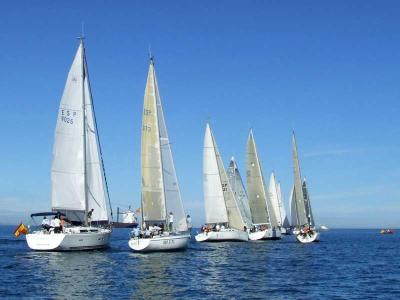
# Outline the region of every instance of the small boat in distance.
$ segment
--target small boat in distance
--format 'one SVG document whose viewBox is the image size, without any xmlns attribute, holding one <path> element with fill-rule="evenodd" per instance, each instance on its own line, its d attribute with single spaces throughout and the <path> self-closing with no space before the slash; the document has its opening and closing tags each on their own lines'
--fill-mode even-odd
<svg viewBox="0 0 400 300">
<path fill-rule="evenodd" d="M 248 241 L 248 237 L 247 228 L 240 209 L 230 183 L 209 124 L 207 124 L 204 137 L 203 160 L 203 185 L 205 209 L 205 218 L 206 224 L 202 227 L 202 231 L 195 236 L 197 242 L 239 241 Z"/>
<path fill-rule="evenodd" d="M 394 234 L 394 230 L 390 229 L 381 229 L 380 232 L 380 234 Z"/>
<path fill-rule="evenodd" d="M 321 225 L 320 228 L 321 230 L 325 230 L 325 231 L 330 229 L 326 226 L 325 225 Z"/>
<path fill-rule="evenodd" d="M 247 175 L 247 188 L 253 226 L 249 234 L 249 239 L 252 240 L 281 239 L 281 232 L 278 226 L 277 218 L 272 205 L 271 198 L 266 188 L 260 162 L 257 151 L 252 130 L 250 131 L 247 143 L 246 155 Z"/>
<path fill-rule="evenodd" d="M 153 58 L 151 56 L 145 91 L 142 124 L 141 147 L 141 204 L 142 222 L 141 231 L 137 228 L 132 231 L 128 244 L 133 251 L 139 252 L 162 251 L 181 250 L 186 249 L 190 238 L 176 173 L 172 156 L 171 146 L 163 113 L 154 64 Z"/>
<path fill-rule="evenodd" d="M 80 38 L 80 44 L 69 72 L 59 108 L 53 148 L 53 157 L 51 173 L 52 185 L 51 204 L 52 212 L 31 214 L 31 218 L 42 217 L 42 229 L 28 233 L 26 237 L 28 246 L 33 250 L 56 251 L 86 250 L 108 247 L 111 232 L 109 225 L 112 214 L 100 145 L 89 78 L 83 38 Z M 53 225 L 45 223 L 52 217 Z"/>
<path fill-rule="evenodd" d="M 297 240 L 302 243 L 309 243 L 318 241 L 320 233 L 317 231 L 314 220 L 312 212 L 310 199 L 305 180 L 303 182 L 301 179 L 300 167 L 299 163 L 297 146 L 295 136 L 293 131 L 292 140 L 293 167 L 294 173 L 294 187 L 292 197 L 293 200 L 292 205 L 292 211 L 294 208 L 294 212 L 296 216 L 295 220 L 297 223 L 291 226 L 295 226 L 296 234 L 294 230 L 293 232 L 296 236 Z"/>
<path fill-rule="evenodd" d="M 133 228 L 138 226 L 137 220 L 135 212 L 132 210 L 130 205 L 129 208 L 121 213 L 119 207 L 117 207 L 117 221 L 113 222 L 112 226 L 115 228 Z M 120 219 L 120 215 L 121 217 L 121 222 Z"/>
</svg>

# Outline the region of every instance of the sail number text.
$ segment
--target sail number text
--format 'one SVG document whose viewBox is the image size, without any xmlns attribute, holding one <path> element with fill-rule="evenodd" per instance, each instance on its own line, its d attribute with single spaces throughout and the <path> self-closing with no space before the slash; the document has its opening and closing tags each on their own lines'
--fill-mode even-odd
<svg viewBox="0 0 400 300">
<path fill-rule="evenodd" d="M 74 117 L 78 116 L 76 111 L 72 111 L 63 109 L 61 111 L 61 121 L 65 123 L 70 124 L 72 125 L 74 122 Z"/>
</svg>

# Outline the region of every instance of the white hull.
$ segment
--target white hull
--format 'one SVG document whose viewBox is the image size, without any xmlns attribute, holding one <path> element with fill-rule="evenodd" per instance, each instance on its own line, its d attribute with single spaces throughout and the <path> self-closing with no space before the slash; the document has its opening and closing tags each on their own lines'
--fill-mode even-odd
<svg viewBox="0 0 400 300">
<path fill-rule="evenodd" d="M 319 240 L 320 233 L 316 231 L 313 231 L 306 234 L 299 234 L 296 236 L 297 240 L 301 243 L 307 243 L 318 242 Z"/>
<path fill-rule="evenodd" d="M 73 227 L 69 228 L 66 228 L 65 232 L 61 233 L 48 233 L 44 231 L 37 231 L 27 234 L 26 237 L 27 243 L 30 249 L 41 251 L 68 251 L 85 250 L 98 249 L 108 247 L 111 233 L 111 229 L 106 229 L 91 227 Z"/>
<path fill-rule="evenodd" d="M 187 248 L 190 238 L 190 234 L 179 234 L 175 235 L 157 236 L 150 238 L 131 238 L 128 243 L 130 248 L 135 251 L 140 252 L 165 251 L 169 251 L 182 250 Z"/>
<path fill-rule="evenodd" d="M 290 233 L 290 231 L 285 228 L 281 227 L 280 230 L 282 235 L 289 235 Z"/>
<path fill-rule="evenodd" d="M 249 239 L 253 241 L 257 240 L 280 239 L 281 237 L 281 232 L 278 228 L 278 230 L 270 228 L 265 230 L 260 231 L 252 232 L 249 233 Z"/>
<path fill-rule="evenodd" d="M 241 231 L 233 229 L 222 229 L 219 231 L 203 232 L 196 235 L 195 238 L 197 242 L 210 242 L 231 241 L 248 241 L 248 233 L 244 231 Z"/>
</svg>

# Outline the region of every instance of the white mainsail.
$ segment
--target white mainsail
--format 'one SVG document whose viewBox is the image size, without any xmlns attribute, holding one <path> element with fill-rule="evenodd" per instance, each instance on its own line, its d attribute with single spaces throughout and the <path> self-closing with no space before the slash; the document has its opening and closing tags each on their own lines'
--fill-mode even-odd
<svg viewBox="0 0 400 300">
<path fill-rule="evenodd" d="M 295 136 L 293 132 L 292 139 L 292 144 L 293 148 L 292 150 L 293 156 L 294 178 L 294 196 L 296 205 L 297 217 L 298 225 L 301 226 L 309 224 L 308 217 L 307 218 L 308 213 L 306 211 L 304 195 L 303 190 L 303 183 L 301 178 L 300 167 L 298 158 L 298 154 Z"/>
<path fill-rule="evenodd" d="M 239 207 L 242 216 L 247 227 L 250 228 L 252 224 L 251 214 L 247 195 L 240 173 L 238 167 L 234 158 L 232 157 L 228 168 L 227 173 L 231 187 Z"/>
<path fill-rule="evenodd" d="M 55 139 L 53 149 L 53 156 L 51 176 L 52 180 L 52 209 L 64 212 L 71 221 L 84 221 L 86 212 L 93 208 L 92 221 L 109 221 L 111 212 L 102 159 L 91 93 L 83 41 L 81 41 L 68 75 L 60 105 L 55 134 Z"/>
<path fill-rule="evenodd" d="M 164 117 L 161 102 L 153 60 L 151 58 L 148 74 L 145 92 L 142 124 L 141 161 L 142 183 L 142 212 L 144 221 L 166 222 L 168 213 L 172 212 L 174 216 L 174 226 L 177 231 L 185 231 L 188 229 L 177 178 L 172 156 L 171 148 Z"/>
<path fill-rule="evenodd" d="M 270 178 L 269 186 L 268 190 L 269 192 L 269 196 L 277 221 L 278 226 L 282 226 L 282 221 L 280 209 L 280 202 L 278 192 L 278 188 L 274 172 L 272 172 Z"/>
<path fill-rule="evenodd" d="M 229 223 L 229 227 L 242 231 L 245 225 L 239 208 L 233 193 L 214 138 L 209 125 L 207 124 L 204 138 L 203 161 L 203 184 L 205 205 L 206 223 L 210 224 L 215 223 Z"/>
<path fill-rule="evenodd" d="M 268 224 L 273 227 L 277 227 L 277 222 L 268 194 L 266 190 L 260 162 L 258 156 L 252 130 L 251 130 L 249 134 L 247 145 L 246 153 L 247 175 L 247 187 L 249 202 L 252 218 L 253 224 Z"/>
</svg>

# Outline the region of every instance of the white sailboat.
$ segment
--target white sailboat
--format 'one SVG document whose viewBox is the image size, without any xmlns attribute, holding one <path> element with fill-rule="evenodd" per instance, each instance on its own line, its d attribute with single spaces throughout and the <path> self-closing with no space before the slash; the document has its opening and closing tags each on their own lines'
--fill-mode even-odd
<svg viewBox="0 0 400 300">
<path fill-rule="evenodd" d="M 51 198 L 52 212 L 34 214 L 30 216 L 63 216 L 69 225 L 52 229 L 42 229 L 27 234 L 26 239 L 29 247 L 34 250 L 57 251 L 82 250 L 102 248 L 108 246 L 111 232 L 109 228 L 98 226 L 102 224 L 107 226 L 111 218 L 111 209 L 101 153 L 87 66 L 84 43 L 82 38 L 70 70 L 61 100 L 56 127 L 51 175 L 52 183 L 52 194 Z M 87 219 L 89 210 L 91 218 Z"/>
<path fill-rule="evenodd" d="M 277 239 L 281 238 L 281 232 L 278 226 L 277 218 L 275 214 L 271 200 L 265 186 L 264 180 L 252 130 L 251 130 L 249 134 L 246 153 L 247 163 L 247 185 L 248 195 L 253 224 L 255 228 L 249 233 L 249 239 L 252 240 L 273 239 Z"/>
<path fill-rule="evenodd" d="M 170 143 L 165 122 L 153 60 L 151 57 L 150 63 L 145 91 L 142 124 L 141 157 L 141 170 L 142 178 L 141 197 L 142 227 L 142 234 L 131 237 L 128 244 L 132 250 L 140 252 L 177 250 L 186 248 L 190 239 L 186 218 L 181 198 L 179 186 L 173 161 Z M 172 212 L 173 222 L 170 222 Z"/>
<path fill-rule="evenodd" d="M 291 219 L 290 223 L 291 225 L 291 233 L 295 234 L 296 236 L 299 232 L 299 229 L 297 228 L 298 224 L 297 215 L 296 200 L 294 192 L 294 184 L 291 189 L 291 191 L 289 199 L 289 208 Z"/>
<path fill-rule="evenodd" d="M 287 221 L 286 217 L 286 213 L 282 202 L 282 197 L 280 189 L 280 185 L 276 180 L 274 172 L 272 172 L 270 177 L 269 188 L 268 187 L 269 194 L 274 212 L 277 219 L 277 223 L 280 230 L 282 234 L 286 234 L 286 227 L 284 226 L 288 224 L 284 224 L 285 220 Z"/>
<path fill-rule="evenodd" d="M 203 185 L 205 206 L 206 222 L 207 226 L 203 226 L 203 231 L 195 236 L 196 241 L 200 242 L 223 241 L 247 241 L 248 237 L 247 228 L 240 209 L 231 187 L 220 155 L 213 135 L 210 128 L 209 124 L 207 124 L 204 138 L 203 161 Z"/>
<path fill-rule="evenodd" d="M 296 215 L 296 223 L 291 225 L 295 226 L 299 232 L 297 233 L 296 237 L 299 242 L 304 243 L 310 243 L 319 240 L 320 233 L 316 229 L 312 212 L 311 205 L 307 189 L 306 182 L 301 180 L 301 175 L 296 140 L 293 132 L 292 139 L 292 145 L 294 173 L 294 187 L 292 209 L 295 208 L 294 211 Z"/>
</svg>

